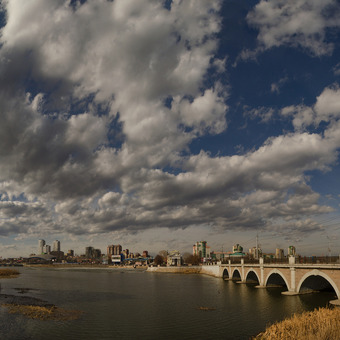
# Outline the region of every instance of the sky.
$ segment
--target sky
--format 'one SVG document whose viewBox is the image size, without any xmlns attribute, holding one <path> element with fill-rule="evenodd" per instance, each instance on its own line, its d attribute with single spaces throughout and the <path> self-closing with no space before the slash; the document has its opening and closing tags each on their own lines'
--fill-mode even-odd
<svg viewBox="0 0 340 340">
<path fill-rule="evenodd" d="M 206 240 L 213 250 L 230 250 L 233 244 L 239 243 L 246 249 L 255 246 L 256 234 L 263 251 L 270 252 L 293 245 L 301 255 L 338 255 L 340 251 L 340 170 L 339 159 L 340 137 L 340 2 L 335 0 L 246 0 L 172 0 L 91 0 L 83 1 L 43 0 L 1 0 L 0 10 L 0 257 L 26 256 L 37 251 L 39 238 L 50 244 L 56 239 L 61 240 L 61 250 L 73 249 L 80 255 L 87 245 L 105 251 L 108 244 L 119 244 L 133 252 L 147 250 L 154 255 L 163 249 L 190 252 L 195 241 Z"/>
</svg>

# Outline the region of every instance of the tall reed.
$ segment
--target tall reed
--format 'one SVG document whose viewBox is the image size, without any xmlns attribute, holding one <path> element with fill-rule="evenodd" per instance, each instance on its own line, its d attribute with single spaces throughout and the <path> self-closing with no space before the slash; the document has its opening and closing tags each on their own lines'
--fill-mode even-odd
<svg viewBox="0 0 340 340">
<path fill-rule="evenodd" d="M 336 340 L 340 340 L 340 308 L 335 307 L 334 309 L 326 308 L 320 308 L 310 312 L 305 312 L 301 314 L 295 314 L 290 318 L 274 324 L 270 326 L 262 333 L 253 338 L 257 340 L 294 340 Z"/>
</svg>

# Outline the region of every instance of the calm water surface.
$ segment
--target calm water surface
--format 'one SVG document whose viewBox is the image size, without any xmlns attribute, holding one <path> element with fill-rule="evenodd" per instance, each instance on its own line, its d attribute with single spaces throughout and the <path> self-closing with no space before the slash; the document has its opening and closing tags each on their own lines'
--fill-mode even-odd
<svg viewBox="0 0 340 340">
<path fill-rule="evenodd" d="M 25 295 L 39 298 L 63 308 L 83 311 L 81 318 L 73 321 L 51 321 L 31 320 L 19 315 L 9 315 L 4 307 L 0 307 L 0 339 L 162 339 L 247 339 L 265 329 L 266 325 L 285 318 L 294 313 L 327 305 L 328 301 L 337 298 L 331 293 L 314 294 L 295 296 L 282 296 L 280 288 L 261 289 L 203 275 L 192 274 L 188 275 L 153 273 L 138 270 L 110 269 L 64 269 L 42 268 L 20 268 L 21 275 L 17 278 L 1 280 L 1 294 L 20 295 L 15 288 L 33 288 Z M 205 311 L 199 310 L 199 307 L 209 307 L 215 310 Z"/>
</svg>

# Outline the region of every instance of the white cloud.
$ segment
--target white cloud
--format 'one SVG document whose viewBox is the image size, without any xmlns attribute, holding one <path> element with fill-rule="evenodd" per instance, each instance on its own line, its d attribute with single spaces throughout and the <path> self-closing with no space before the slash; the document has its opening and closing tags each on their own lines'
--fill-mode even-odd
<svg viewBox="0 0 340 340">
<path fill-rule="evenodd" d="M 253 119 L 257 117 L 261 118 L 261 122 L 266 123 L 271 120 L 275 111 L 273 108 L 261 107 L 250 109 L 248 107 L 244 107 L 245 112 L 245 116 L 246 115 Z"/>
<path fill-rule="evenodd" d="M 313 108 L 303 105 L 294 105 L 286 107 L 285 107 L 280 111 L 281 115 L 286 116 L 290 116 L 294 117 L 292 122 L 296 130 L 303 130 L 308 126 L 314 124 L 315 120 L 315 113 L 313 109 Z"/>
<path fill-rule="evenodd" d="M 303 48 L 316 56 L 328 55 L 332 53 L 334 45 L 326 40 L 326 33 L 328 29 L 340 26 L 339 11 L 339 3 L 335 0 L 327 0 L 323 1 L 313 0 L 283 0 L 275 1 L 261 0 L 247 16 L 248 23 L 259 29 L 258 40 L 260 49 L 267 49 L 284 45 Z"/>
<path fill-rule="evenodd" d="M 276 93 L 279 94 L 280 92 L 281 87 L 288 81 L 288 77 L 284 77 L 284 78 L 279 79 L 279 81 L 275 83 L 272 83 L 271 86 L 271 91 L 272 93 Z"/>
<path fill-rule="evenodd" d="M 318 97 L 314 108 L 317 114 L 317 120 L 320 121 L 325 120 L 323 121 L 328 121 L 333 118 L 340 118 L 340 90 L 338 84 L 334 86 L 328 87 L 324 89 L 322 93 Z"/>
<path fill-rule="evenodd" d="M 180 228 L 213 224 L 219 230 L 226 229 L 267 227 L 270 219 L 283 218 L 288 220 L 330 211 L 329 207 L 318 204 L 319 196 L 310 189 L 305 171 L 318 169 L 324 171 L 336 160 L 336 151 L 340 144 L 337 124 L 332 124 L 324 135 L 302 133 L 303 127 L 314 123 L 317 115 L 326 119 L 337 118 L 337 87 L 326 89 L 317 99 L 315 107 L 295 106 L 284 108 L 281 113 L 293 118 L 298 132 L 270 138 L 259 148 L 240 155 L 214 157 L 203 151 L 195 155 L 190 153 L 190 143 L 200 137 L 219 134 L 227 129 L 228 92 L 218 81 L 205 87 L 205 76 L 211 68 L 220 73 L 225 72 L 225 60 L 216 59 L 218 44 L 216 34 L 220 29 L 221 19 L 218 13 L 221 1 L 172 1 L 171 10 L 164 9 L 161 1 L 90 0 L 73 8 L 65 1 L 44 0 L 20 1 L 4 1 L 8 21 L 1 31 L 0 70 L 4 76 L 0 82 L 4 89 L 0 96 L 0 187 L 3 199 L 0 205 L 2 235 L 38 235 L 52 232 L 76 235 L 90 234 L 95 235 L 113 232 L 135 233 L 140 230 L 159 227 Z M 260 107 L 250 112 L 264 121 L 272 119 L 275 110 Z M 286 42 L 285 36 L 275 35 L 272 41 L 266 36 L 262 42 L 268 48 Z M 23 88 L 27 76 L 40 90 Z M 281 9 L 262 3 L 275 13 L 274 18 L 280 17 Z M 311 11 L 321 8 L 312 2 Z M 26 199 L 19 203 L 18 197 L 23 194 Z M 307 27 L 301 32 L 308 37 Z M 278 91 L 281 81 L 272 91 Z"/>
<path fill-rule="evenodd" d="M 340 117 L 340 101 L 339 97 L 340 93 L 339 84 L 335 84 L 325 88 L 319 96 L 317 96 L 315 104 L 310 107 L 305 105 L 294 105 L 285 107 L 280 111 L 283 116 L 293 117 L 293 124 L 296 130 L 302 130 L 311 125 L 317 126 L 323 121 L 327 123 L 334 121 L 337 121 Z"/>
</svg>

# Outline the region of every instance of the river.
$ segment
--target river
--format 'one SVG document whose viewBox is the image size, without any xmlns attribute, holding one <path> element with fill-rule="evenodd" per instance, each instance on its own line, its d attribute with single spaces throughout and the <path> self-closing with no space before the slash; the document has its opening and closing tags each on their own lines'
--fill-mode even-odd
<svg viewBox="0 0 340 340">
<path fill-rule="evenodd" d="M 295 296 L 281 296 L 282 288 L 257 289 L 253 286 L 241 284 L 200 274 L 178 274 L 152 273 L 135 269 L 89 269 L 21 267 L 19 277 L 11 279 L 1 279 L 1 294 L 19 295 L 17 288 L 32 288 L 24 295 L 42 299 L 63 308 L 82 311 L 81 319 L 70 321 L 45 321 L 28 319 L 21 315 L 9 314 L 6 308 L 0 306 L 0 339 L 32 339 L 36 340 L 71 339 L 182 339 L 248 339 L 265 329 L 266 325 L 290 316 L 294 313 L 312 310 L 316 307 L 327 305 L 328 301 L 336 298 L 334 293 L 324 293 Z M 203 310 L 199 307 L 206 307 L 210 310 Z"/>
</svg>

